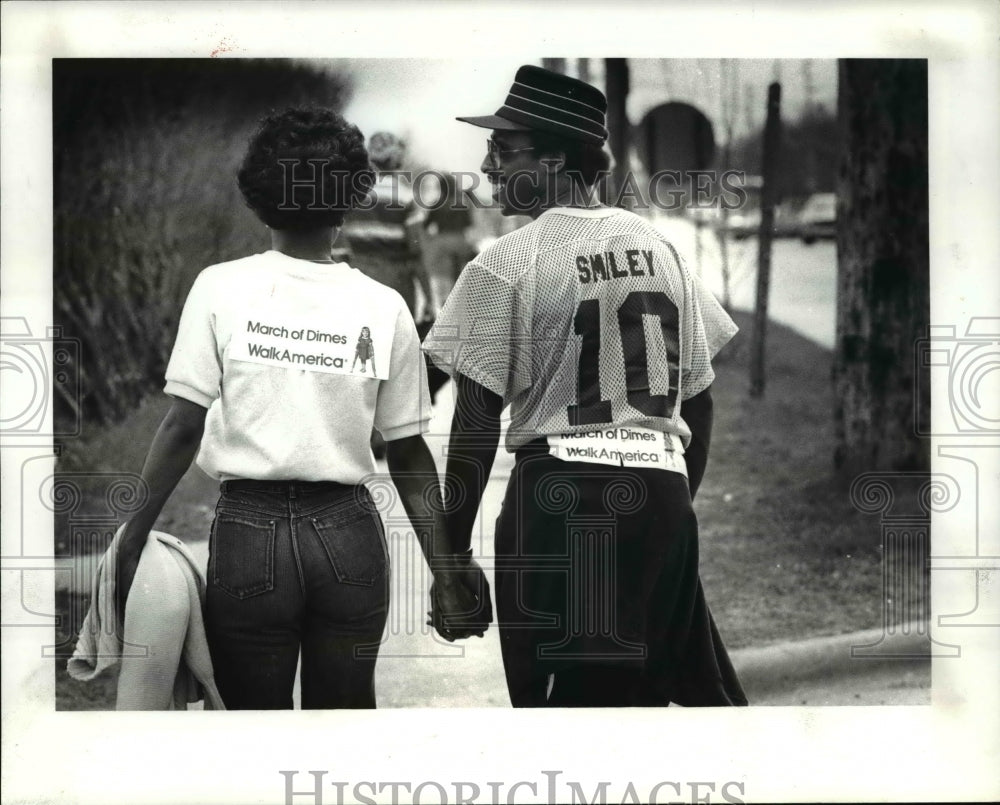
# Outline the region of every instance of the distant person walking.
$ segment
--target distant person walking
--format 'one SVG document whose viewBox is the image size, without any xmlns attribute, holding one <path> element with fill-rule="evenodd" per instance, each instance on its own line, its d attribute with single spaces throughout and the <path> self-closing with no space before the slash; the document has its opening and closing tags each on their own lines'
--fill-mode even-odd
<svg viewBox="0 0 1000 805">
<path fill-rule="evenodd" d="M 384 528 L 363 480 L 375 470 L 368 438 L 374 427 L 388 443 L 387 465 L 428 560 L 448 557 L 435 462 L 423 438 L 430 415 L 424 364 L 410 311 L 398 292 L 329 257 L 345 217 L 374 181 L 361 132 L 330 109 L 295 108 L 265 118 L 250 141 L 237 178 L 246 203 L 270 231 L 271 250 L 204 269 L 187 297 L 166 375 L 166 391 L 174 400 L 153 440 L 141 473 L 149 491 L 147 503 L 124 528 L 117 565 L 121 598 L 128 597 L 143 544 L 160 511 L 195 456 L 203 470 L 222 484 L 211 533 L 205 623 L 218 688 L 228 709 L 289 709 L 300 651 L 302 708 L 374 708 L 374 669 L 389 607 L 389 555 Z M 456 614 L 474 608 L 476 599 L 434 563 L 434 607 Z M 374 372 L 364 376 L 350 372 L 356 332 Z M 450 639 L 471 633 L 454 625 L 441 632 Z M 383 375 L 374 377 L 375 356 Z"/>
<path fill-rule="evenodd" d="M 371 162 L 379 174 L 366 199 L 345 223 L 342 234 L 345 246 L 350 249 L 351 265 L 369 277 L 397 291 L 406 303 L 415 322 L 434 317 L 432 288 L 423 256 L 421 236 L 427 212 L 417 204 L 408 178 L 401 172 L 406 150 L 405 142 L 396 135 L 386 132 L 378 132 L 369 137 L 368 148 Z M 422 294 L 422 303 L 418 309 L 417 286 Z"/>
<path fill-rule="evenodd" d="M 377 132 L 369 138 L 368 146 L 371 162 L 379 174 L 364 203 L 344 224 L 342 245 L 349 249 L 351 265 L 378 282 L 397 291 L 406 303 L 421 338 L 426 334 L 435 316 L 434 295 L 423 252 L 422 237 L 426 212 L 416 202 L 410 181 L 402 170 L 406 154 L 406 144 L 401 138 L 389 132 Z M 377 458 L 384 456 L 385 445 L 378 433 L 373 433 L 370 444 Z M 447 377 L 442 377 L 435 367 L 429 389 L 432 399 Z M 417 291 L 418 287 L 422 298 L 418 306 Z"/>
<path fill-rule="evenodd" d="M 459 190 L 453 173 L 441 173 L 439 177 L 440 191 L 438 199 L 428 211 L 425 218 L 426 240 L 425 256 L 437 307 L 443 305 L 466 263 L 474 257 L 476 252 L 470 241 L 473 218 L 468 201 Z"/>
</svg>

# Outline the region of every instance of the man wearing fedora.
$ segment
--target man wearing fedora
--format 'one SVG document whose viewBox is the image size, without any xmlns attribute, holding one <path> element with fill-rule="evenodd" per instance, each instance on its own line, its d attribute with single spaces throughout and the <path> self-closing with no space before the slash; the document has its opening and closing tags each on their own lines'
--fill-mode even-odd
<svg viewBox="0 0 1000 805">
<path fill-rule="evenodd" d="M 520 67 L 506 99 L 496 114 L 458 119 L 490 131 L 482 166 L 503 215 L 530 215 L 532 222 L 496 241 L 466 265 L 423 347 L 456 381 L 457 394 L 447 462 L 448 522 L 456 554 L 468 562 L 467 582 L 483 601 L 482 621 L 492 619 L 486 586 L 470 549 L 478 509 L 499 442 L 501 411 L 511 407 L 505 447 L 516 458 L 495 531 L 495 588 L 503 663 L 513 706 L 574 706 L 739 705 L 747 703 L 705 599 L 698 572 L 698 529 L 692 503 L 706 466 L 712 424 L 712 359 L 737 328 L 661 234 L 633 213 L 600 204 L 594 190 L 608 170 L 605 95 L 585 82 L 533 66 Z"/>
</svg>

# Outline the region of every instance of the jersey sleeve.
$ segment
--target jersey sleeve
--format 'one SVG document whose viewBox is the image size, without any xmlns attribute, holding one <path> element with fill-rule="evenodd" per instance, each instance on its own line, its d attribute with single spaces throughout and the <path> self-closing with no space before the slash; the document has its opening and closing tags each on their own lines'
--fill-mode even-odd
<svg viewBox="0 0 1000 805">
<path fill-rule="evenodd" d="M 681 389 L 681 399 L 685 400 L 697 395 L 710 386 L 716 376 L 710 362 L 738 331 L 738 327 L 714 296 L 704 285 L 698 276 L 692 274 L 683 267 L 685 278 L 685 300 L 683 359 Z"/>
<path fill-rule="evenodd" d="M 431 403 L 428 389 L 426 368 L 415 325 L 402 299 L 400 298 L 393 340 L 389 378 L 380 383 L 376 404 L 374 426 L 387 442 L 423 433 L 428 430 L 431 413 Z"/>
<path fill-rule="evenodd" d="M 474 260 L 461 273 L 422 347 L 436 364 L 451 375 L 462 374 L 501 397 L 506 404 L 516 395 L 530 386 L 531 335 L 525 331 L 528 314 L 515 286 Z"/>
<path fill-rule="evenodd" d="M 216 337 L 216 322 L 211 303 L 213 296 L 207 276 L 203 271 L 196 279 L 189 293 L 183 309 L 173 350 L 167 366 L 165 392 L 172 396 L 185 399 L 207 408 L 219 397 L 222 374 L 222 365 Z"/>
</svg>

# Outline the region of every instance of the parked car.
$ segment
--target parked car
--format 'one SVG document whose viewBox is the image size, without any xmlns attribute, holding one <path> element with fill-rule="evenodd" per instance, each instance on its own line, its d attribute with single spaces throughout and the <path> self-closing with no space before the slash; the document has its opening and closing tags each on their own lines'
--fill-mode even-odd
<svg viewBox="0 0 1000 805">
<path fill-rule="evenodd" d="M 799 219 L 800 237 L 804 243 L 811 244 L 821 238 L 836 238 L 836 193 L 818 193 L 809 197 L 802 209 Z"/>
<path fill-rule="evenodd" d="M 761 210 L 757 208 L 744 208 L 731 211 L 721 219 L 724 231 L 738 241 L 750 236 L 756 236 L 759 231 L 761 220 Z"/>
<path fill-rule="evenodd" d="M 760 207 L 738 209 L 730 212 L 721 220 L 718 226 L 736 240 L 741 240 L 748 237 L 756 237 L 759 233 L 762 216 Z M 778 204 L 774 209 L 771 232 L 773 238 L 794 237 L 799 233 L 799 224 L 797 219 L 784 204 Z"/>
</svg>

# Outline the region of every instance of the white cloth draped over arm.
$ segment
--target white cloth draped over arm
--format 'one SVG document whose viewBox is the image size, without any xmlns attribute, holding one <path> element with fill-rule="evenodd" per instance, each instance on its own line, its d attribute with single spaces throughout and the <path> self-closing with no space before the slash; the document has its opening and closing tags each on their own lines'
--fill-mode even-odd
<svg viewBox="0 0 1000 805">
<path fill-rule="evenodd" d="M 92 588 L 92 599 L 74 653 L 66 666 L 71 677 L 85 682 L 120 664 L 116 708 L 120 710 L 186 709 L 187 704 L 205 698 L 205 709 L 225 709 L 215 684 L 204 627 L 202 608 L 205 584 L 203 575 L 192 554 L 180 540 L 163 532 L 151 531 L 141 556 L 135 578 L 126 603 L 124 629 L 117 617 L 115 603 L 115 559 L 121 527 L 99 564 Z"/>
</svg>

